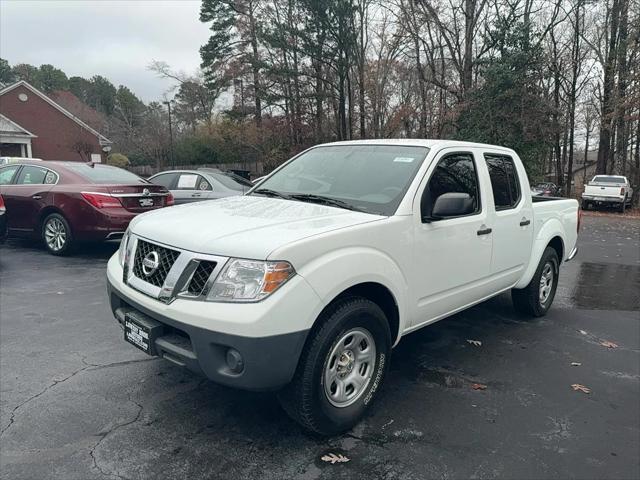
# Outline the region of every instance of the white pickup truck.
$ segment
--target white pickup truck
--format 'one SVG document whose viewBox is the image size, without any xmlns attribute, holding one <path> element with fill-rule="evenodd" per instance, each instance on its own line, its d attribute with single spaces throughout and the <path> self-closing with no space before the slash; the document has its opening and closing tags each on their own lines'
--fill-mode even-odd
<svg viewBox="0 0 640 480">
<path fill-rule="evenodd" d="M 198 372 L 219 383 L 245 389 L 276 390 L 285 410 L 309 431 L 330 435 L 351 428 L 361 417 L 379 389 L 389 365 L 391 348 L 405 335 L 498 294 L 511 290 L 515 307 L 529 316 L 545 315 L 554 299 L 560 266 L 575 255 L 579 213 L 576 200 L 541 197 L 532 202 L 527 175 L 515 151 L 491 145 L 436 140 L 373 140 L 333 143 L 310 148 L 281 166 L 245 195 L 161 209 L 136 217 L 108 265 L 108 287 L 111 307 L 124 332 L 124 339 L 146 352 Z"/>
<path fill-rule="evenodd" d="M 585 187 L 582 197 L 582 208 L 585 209 L 592 207 L 604 205 L 617 207 L 619 211 L 624 213 L 625 209 L 631 205 L 633 194 L 633 190 L 627 178 L 623 176 L 609 175 L 596 175 Z"/>
</svg>

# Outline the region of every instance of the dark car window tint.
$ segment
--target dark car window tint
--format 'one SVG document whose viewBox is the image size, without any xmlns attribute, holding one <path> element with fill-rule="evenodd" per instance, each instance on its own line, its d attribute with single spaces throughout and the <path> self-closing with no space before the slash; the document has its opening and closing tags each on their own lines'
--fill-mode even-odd
<svg viewBox="0 0 640 480">
<path fill-rule="evenodd" d="M 10 184 L 15 173 L 19 168 L 20 167 L 17 165 L 5 167 L 0 169 L 0 185 L 6 185 Z"/>
<path fill-rule="evenodd" d="M 514 162 L 510 157 L 499 155 L 485 154 L 485 158 L 489 172 L 492 188 L 495 206 L 496 210 L 502 210 L 512 208 L 516 206 L 520 199 L 520 193 L 519 182 Z"/>
<path fill-rule="evenodd" d="M 170 190 L 174 182 L 178 175 L 178 173 L 168 173 L 164 174 L 160 174 L 148 180 L 154 184 L 163 186 Z"/>
<path fill-rule="evenodd" d="M 427 187 L 424 192 L 421 202 L 421 211 L 423 216 L 429 216 L 438 197 L 446 193 L 468 193 L 474 202 L 474 213 L 480 212 L 480 200 L 477 174 L 475 164 L 472 155 L 467 153 L 447 155 L 439 161 L 430 179 Z"/>
<path fill-rule="evenodd" d="M 20 172 L 16 182 L 16 184 L 23 185 L 39 184 L 43 184 L 46 176 L 49 170 L 43 168 L 32 166 L 24 166 Z"/>
<path fill-rule="evenodd" d="M 65 167 L 84 177 L 92 183 L 101 184 L 137 184 L 141 183 L 145 184 L 149 182 L 126 170 L 116 167 L 106 165 L 94 164 L 91 165 L 82 163 L 75 164 L 67 163 Z"/>
</svg>

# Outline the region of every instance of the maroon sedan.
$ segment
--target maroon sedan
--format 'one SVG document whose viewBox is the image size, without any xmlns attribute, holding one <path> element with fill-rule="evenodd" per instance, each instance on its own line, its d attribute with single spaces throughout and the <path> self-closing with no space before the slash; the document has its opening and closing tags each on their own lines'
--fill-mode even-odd
<svg viewBox="0 0 640 480">
<path fill-rule="evenodd" d="M 50 252 L 59 255 L 67 253 L 75 242 L 108 240 L 121 238 L 132 218 L 141 213 L 173 204 L 173 197 L 165 187 L 154 185 L 128 171 L 108 165 L 74 162 L 50 161 L 27 161 L 0 166 L 0 194 L 4 198 L 9 236 L 24 236 L 42 239 Z"/>
</svg>

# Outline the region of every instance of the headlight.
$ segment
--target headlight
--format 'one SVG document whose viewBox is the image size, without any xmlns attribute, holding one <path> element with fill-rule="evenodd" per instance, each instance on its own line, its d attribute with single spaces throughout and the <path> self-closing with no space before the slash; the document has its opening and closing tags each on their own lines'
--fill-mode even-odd
<svg viewBox="0 0 640 480">
<path fill-rule="evenodd" d="M 121 240 L 121 242 L 119 248 L 119 261 L 121 266 L 124 267 L 125 264 L 127 260 L 126 256 L 127 254 L 127 248 L 130 235 L 130 231 L 127 229 Z"/>
<path fill-rule="evenodd" d="M 275 262 L 240 259 L 230 259 L 216 279 L 207 297 L 207 301 L 228 302 L 248 302 L 261 300 L 276 290 L 295 274 L 293 267 L 288 262 L 280 261 Z"/>
</svg>

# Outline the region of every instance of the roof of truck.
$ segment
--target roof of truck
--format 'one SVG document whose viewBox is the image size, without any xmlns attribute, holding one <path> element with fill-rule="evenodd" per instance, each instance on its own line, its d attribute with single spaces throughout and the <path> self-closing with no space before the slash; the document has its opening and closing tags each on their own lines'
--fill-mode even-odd
<svg viewBox="0 0 640 480">
<path fill-rule="evenodd" d="M 445 148 L 449 147 L 468 148 L 485 148 L 498 149 L 513 152 L 513 150 L 507 147 L 487 144 L 454 140 L 438 139 L 424 139 L 403 138 L 399 139 L 376 139 L 356 140 L 344 141 L 327 143 L 317 146 L 340 145 L 385 145 L 408 146 L 418 146 L 432 148 L 436 147 Z"/>
</svg>

